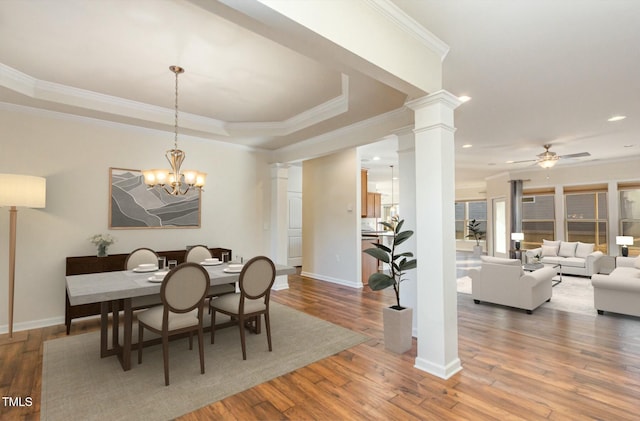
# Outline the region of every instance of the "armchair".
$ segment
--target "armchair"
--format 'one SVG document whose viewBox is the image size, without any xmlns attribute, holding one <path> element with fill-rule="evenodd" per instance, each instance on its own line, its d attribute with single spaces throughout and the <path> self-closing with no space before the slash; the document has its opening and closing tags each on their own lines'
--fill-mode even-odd
<svg viewBox="0 0 640 421">
<path fill-rule="evenodd" d="M 552 278 L 557 274 L 554 268 L 546 267 L 530 272 L 524 272 L 520 259 L 510 259 L 487 256 L 481 256 L 482 263 L 480 269 L 471 269 L 468 274 L 472 279 L 472 296 L 476 305 L 482 301 L 497 304 L 523 309 L 529 314 L 543 303 L 550 300 L 552 295 Z"/>
</svg>

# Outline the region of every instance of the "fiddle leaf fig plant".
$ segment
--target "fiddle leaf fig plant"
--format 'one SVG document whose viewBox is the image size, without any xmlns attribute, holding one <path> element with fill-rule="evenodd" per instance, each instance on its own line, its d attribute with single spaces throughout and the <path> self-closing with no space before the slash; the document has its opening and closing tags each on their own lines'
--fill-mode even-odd
<svg viewBox="0 0 640 421">
<path fill-rule="evenodd" d="M 396 247 L 403 243 L 415 233 L 411 230 L 401 231 L 405 220 L 399 220 L 397 216 L 392 218 L 391 222 L 379 222 L 384 226 L 393 232 L 393 241 L 390 248 L 382 244 L 373 243 L 374 247 L 363 251 L 369 255 L 388 264 L 390 269 L 388 273 L 378 272 L 371 275 L 368 280 L 369 287 L 373 290 L 381 290 L 389 287 L 393 287 L 395 292 L 397 305 L 391 308 L 399 310 L 405 308 L 400 305 L 400 284 L 404 279 L 404 272 L 417 267 L 417 259 L 409 259 L 413 257 L 413 252 L 408 252 L 396 253 Z"/>
<path fill-rule="evenodd" d="M 475 219 L 472 219 L 468 224 L 467 228 L 469 232 L 469 234 L 465 237 L 468 238 L 472 238 L 476 241 L 476 245 L 479 246 L 480 245 L 479 241 L 483 239 L 485 232 L 481 230 L 480 226 L 480 222 Z"/>
</svg>

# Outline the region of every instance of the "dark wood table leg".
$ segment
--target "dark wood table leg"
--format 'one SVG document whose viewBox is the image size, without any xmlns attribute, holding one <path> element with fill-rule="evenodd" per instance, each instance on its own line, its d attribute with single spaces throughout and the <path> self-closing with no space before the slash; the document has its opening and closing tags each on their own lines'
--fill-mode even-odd
<svg viewBox="0 0 640 421">
<path fill-rule="evenodd" d="M 132 302 L 131 298 L 125 298 L 124 301 L 124 337 L 122 349 L 121 348 L 122 356 L 121 362 L 124 370 L 127 371 L 131 369 L 131 362 L 132 340 L 132 325 L 133 319 L 132 312 Z"/>
<path fill-rule="evenodd" d="M 101 318 L 100 349 L 100 355 L 102 359 L 110 355 L 108 351 L 108 322 L 109 306 L 109 302 L 101 302 Z"/>
<path fill-rule="evenodd" d="M 117 300 L 111 301 L 112 311 L 112 348 L 116 351 L 119 347 L 119 304 Z"/>
</svg>

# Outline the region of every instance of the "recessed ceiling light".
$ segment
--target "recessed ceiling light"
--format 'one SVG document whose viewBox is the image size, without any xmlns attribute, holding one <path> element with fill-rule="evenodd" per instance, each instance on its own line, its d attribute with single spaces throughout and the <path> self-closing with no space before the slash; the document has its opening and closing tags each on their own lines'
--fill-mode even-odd
<svg viewBox="0 0 640 421">
<path fill-rule="evenodd" d="M 508 161 L 507 161 L 504 163 L 511 164 L 515 162 L 516 161 L 510 160 Z"/>
<path fill-rule="evenodd" d="M 630 148 L 636 146 L 632 144 L 628 144 L 623 146 L 626 148 Z"/>
<path fill-rule="evenodd" d="M 617 115 L 612 117 L 607 120 L 609 122 L 614 122 L 622 120 L 626 118 L 626 116 L 621 115 Z"/>
<path fill-rule="evenodd" d="M 463 96 L 459 96 L 458 99 L 462 102 L 464 103 L 467 102 L 472 99 L 471 97 L 464 95 Z"/>
<path fill-rule="evenodd" d="M 374 156 L 372 159 L 375 161 L 377 161 L 381 159 L 379 156 Z"/>
<path fill-rule="evenodd" d="M 470 144 L 465 144 L 461 147 L 464 148 L 470 148 L 474 145 Z"/>
</svg>

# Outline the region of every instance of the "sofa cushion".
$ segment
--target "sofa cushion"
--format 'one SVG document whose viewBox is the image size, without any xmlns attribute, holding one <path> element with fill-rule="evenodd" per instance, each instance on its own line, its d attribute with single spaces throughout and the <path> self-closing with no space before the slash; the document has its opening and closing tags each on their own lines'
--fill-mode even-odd
<svg viewBox="0 0 640 421">
<path fill-rule="evenodd" d="M 630 267 L 616 267 L 613 272 L 609 275 L 612 278 L 621 278 L 619 277 L 628 278 L 640 278 L 640 270 Z"/>
<path fill-rule="evenodd" d="M 505 258 L 490 256 L 481 256 L 481 260 L 484 262 L 489 263 L 500 264 L 514 266 L 521 266 L 523 262 L 519 259 L 513 259 Z"/>
<path fill-rule="evenodd" d="M 560 260 L 559 262 L 563 267 L 567 267 L 584 268 L 587 261 L 583 258 L 572 257 L 568 257 Z"/>
<path fill-rule="evenodd" d="M 585 258 L 594 251 L 594 244 L 592 243 L 586 243 L 578 242 L 576 247 L 575 256 L 576 257 Z"/>
<path fill-rule="evenodd" d="M 563 262 L 566 258 L 561 257 L 557 256 L 546 256 L 541 259 L 542 264 L 551 264 L 556 265 Z"/>
<path fill-rule="evenodd" d="M 552 241 L 543 239 L 543 244 L 541 245 L 545 246 L 554 247 L 556 250 L 556 256 L 560 246 L 560 241 Z"/>
<path fill-rule="evenodd" d="M 548 257 L 557 256 L 557 248 L 554 246 L 543 245 L 542 248 L 542 257 Z"/>
<path fill-rule="evenodd" d="M 575 257 L 575 253 L 577 244 L 577 242 L 564 242 L 564 241 L 560 243 L 560 245 L 558 255 L 564 257 Z"/>
</svg>

